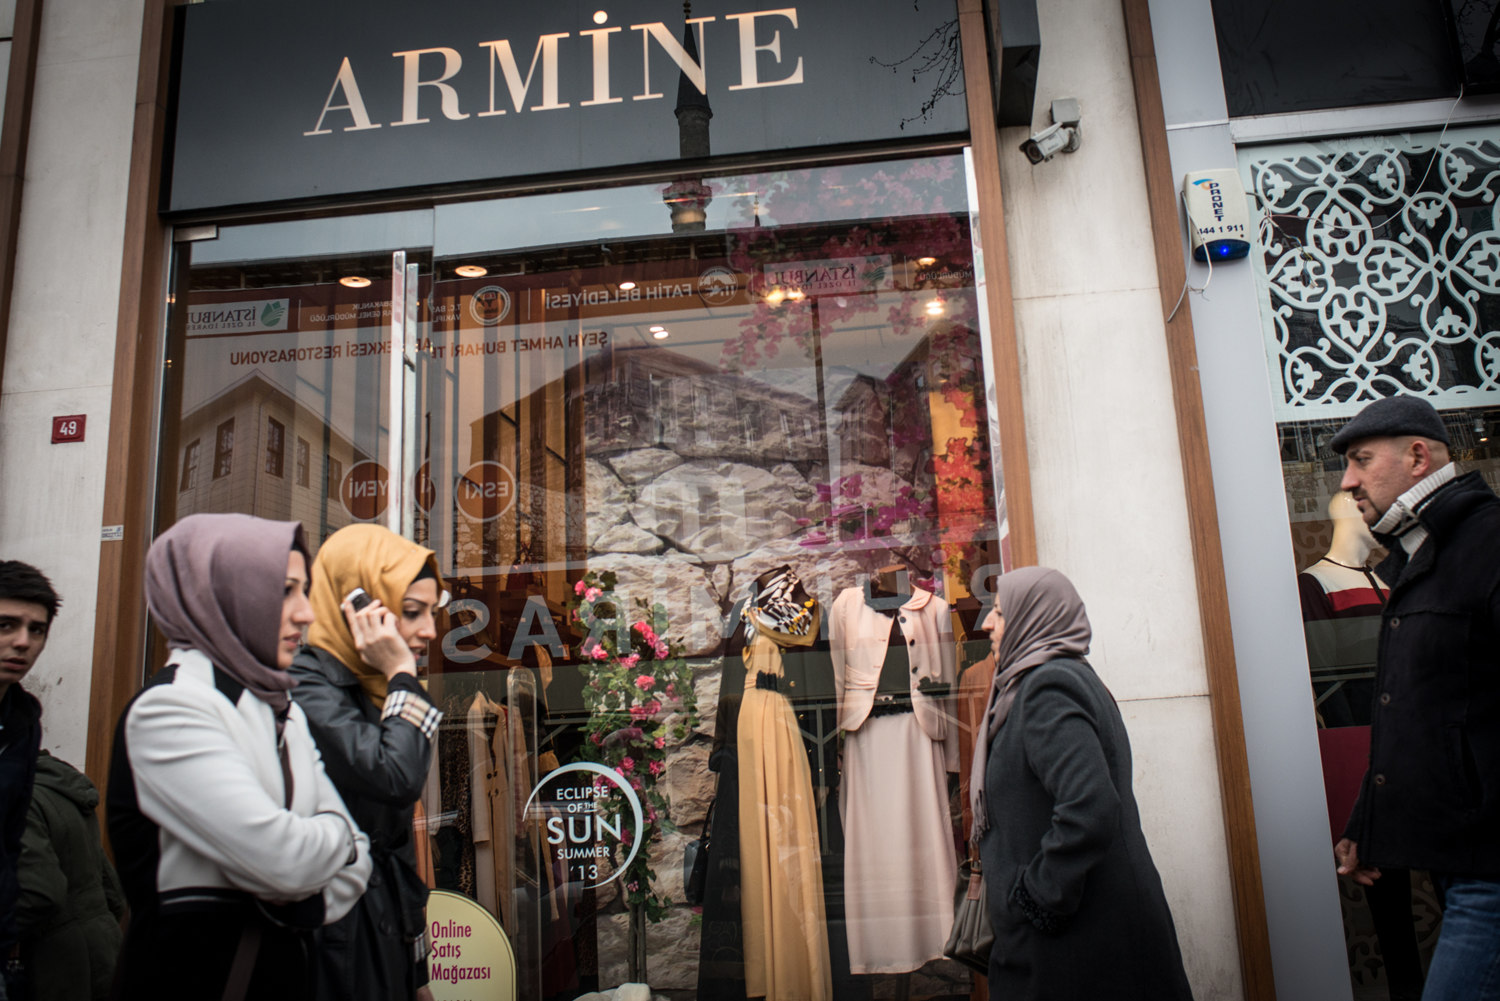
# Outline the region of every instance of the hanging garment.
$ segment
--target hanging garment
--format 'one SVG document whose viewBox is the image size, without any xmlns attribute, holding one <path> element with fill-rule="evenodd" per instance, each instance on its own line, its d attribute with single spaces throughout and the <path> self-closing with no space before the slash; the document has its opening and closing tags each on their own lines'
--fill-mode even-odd
<svg viewBox="0 0 1500 1001">
<path fill-rule="evenodd" d="M 748 613 L 757 631 L 746 648 L 746 678 L 738 722 L 740 851 L 746 995 L 776 1001 L 827 1001 L 832 993 L 816 811 L 807 754 L 791 705 L 778 688 L 783 675 L 781 642 L 788 637 L 769 624 L 760 625 L 754 608 Z M 817 613 L 814 605 L 812 630 L 793 642 L 805 645 L 817 637 Z"/>
<path fill-rule="evenodd" d="M 942 955 L 953 919 L 952 887 L 957 861 L 947 787 L 947 772 L 957 771 L 957 727 L 949 723 L 940 701 L 923 691 L 923 681 L 953 684 L 955 660 L 949 607 L 945 601 L 919 588 L 890 618 L 868 605 L 861 588 L 849 588 L 835 599 L 829 623 L 841 727 L 845 732 L 844 769 L 839 795 L 845 840 L 845 900 L 851 972 L 889 974 L 909 972 Z M 910 703 L 875 708 L 877 688 L 894 643 L 904 648 L 910 682 Z"/>
</svg>

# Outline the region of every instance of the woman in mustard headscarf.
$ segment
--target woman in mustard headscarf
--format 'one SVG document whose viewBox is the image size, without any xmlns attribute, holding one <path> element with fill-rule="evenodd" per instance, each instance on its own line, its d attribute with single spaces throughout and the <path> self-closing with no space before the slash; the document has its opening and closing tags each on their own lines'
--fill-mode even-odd
<svg viewBox="0 0 1500 1001">
<path fill-rule="evenodd" d="M 416 676 L 416 663 L 436 634 L 434 613 L 446 600 L 433 552 L 376 525 L 360 524 L 341 528 L 323 544 L 313 565 L 310 600 L 317 617 L 290 671 L 298 682 L 292 697 L 304 710 L 327 772 L 362 830 L 369 834 L 376 873 L 364 897 L 348 916 L 323 930 L 320 942 L 317 998 L 368 1001 L 429 1001 L 424 925 L 427 888 L 417 873 L 413 829 L 413 810 L 427 777 L 441 713 L 432 706 Z M 356 612 L 348 598 L 359 587 L 374 601 Z"/>
</svg>

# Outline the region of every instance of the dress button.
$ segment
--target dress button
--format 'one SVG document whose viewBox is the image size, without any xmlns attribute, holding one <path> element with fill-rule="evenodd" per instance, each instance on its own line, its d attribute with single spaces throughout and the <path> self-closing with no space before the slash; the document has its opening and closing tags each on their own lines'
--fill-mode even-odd
<svg viewBox="0 0 1500 1001">
<path fill-rule="evenodd" d="M 1373 781 L 1376 786 L 1383 786 L 1387 780 L 1383 774 L 1378 773 L 1373 777 Z"/>
<path fill-rule="evenodd" d="M 905 616 L 904 615 L 899 617 L 899 621 L 904 624 L 907 620 Z"/>
<path fill-rule="evenodd" d="M 1389 705 L 1391 701 L 1391 695 L 1388 693 L 1382 693 L 1379 698 L 1380 704 L 1383 705 Z"/>
<path fill-rule="evenodd" d="M 911 639 L 908 641 L 909 645 L 914 646 L 915 644 L 915 639 Z"/>
<path fill-rule="evenodd" d="M 1394 629 L 1399 627 L 1400 623 L 1400 617 L 1394 617 L 1391 621 L 1391 628 Z"/>
</svg>

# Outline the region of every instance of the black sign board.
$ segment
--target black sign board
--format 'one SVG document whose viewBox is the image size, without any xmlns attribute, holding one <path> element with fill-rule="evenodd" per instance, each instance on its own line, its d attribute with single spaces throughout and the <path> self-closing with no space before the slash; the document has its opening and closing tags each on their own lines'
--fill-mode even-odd
<svg viewBox="0 0 1500 1001">
<path fill-rule="evenodd" d="M 681 0 L 567 0 L 537 4 L 480 0 L 215 0 L 182 8 L 170 180 L 163 210 L 181 212 L 338 198 L 422 187 L 469 186 L 521 178 L 539 180 L 586 171 L 756 153 L 963 134 L 967 128 L 954 0 L 820 0 L 770 8 L 761 0 L 696 0 L 686 23 Z"/>
</svg>

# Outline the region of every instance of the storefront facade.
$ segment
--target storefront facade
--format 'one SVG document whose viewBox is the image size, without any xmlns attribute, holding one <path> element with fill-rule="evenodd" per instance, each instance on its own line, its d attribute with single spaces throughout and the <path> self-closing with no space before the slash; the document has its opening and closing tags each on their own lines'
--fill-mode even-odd
<svg viewBox="0 0 1500 1001">
<path fill-rule="evenodd" d="M 194 510 L 301 519 L 315 541 L 356 520 L 388 524 L 434 548 L 454 599 L 425 668 L 447 716 L 426 811 L 435 885 L 476 903 L 513 943 L 520 997 L 572 997 L 640 976 L 677 997 L 737 973 L 706 950 L 739 933 L 684 897 L 684 849 L 706 829 L 731 696 L 745 683 L 735 647 L 754 588 L 788 565 L 827 613 L 842 594 L 890 581 L 936 595 L 950 610 L 953 685 L 982 651 L 975 626 L 995 573 L 1039 561 L 1077 580 L 1095 626 L 1094 660 L 1130 724 L 1143 817 L 1199 998 L 1340 997 L 1351 991 L 1295 573 L 1317 554 L 1332 470 L 1315 437 L 1358 408 L 1356 399 L 1299 399 L 1294 359 L 1277 359 L 1274 294 L 1286 251 L 1258 235 L 1251 262 L 1219 267 L 1211 297 L 1187 295 L 1176 190 L 1184 172 L 1231 166 L 1264 201 L 1283 191 L 1265 179 L 1330 152 L 1213 103 L 1233 84 L 1224 68 L 1184 56 L 1219 46 L 1209 4 L 1077 2 L 1040 5 L 1033 126 L 996 128 L 985 4 L 892 3 L 765 9 L 734 3 L 560 8 L 506 16 L 444 3 L 415 24 L 292 3 L 136 7 L 107 21 L 55 0 L 39 11 L 0 422 L 6 467 L 40 469 L 47 503 L 12 479 L 0 510 L 6 553 L 58 568 L 67 625 L 37 670 L 51 747 L 101 770 L 110 726 L 156 651 L 140 607 L 140 559 L 154 532 Z M 845 896 L 836 679 L 827 652 L 801 663 L 796 709 L 819 805 L 812 851 L 829 892 L 821 927 L 838 996 L 968 994 L 962 968 L 921 958 L 877 973 L 850 948 Z M 622 605 L 639 599 L 672 654 L 644 687 L 592 654 L 600 638 L 631 642 L 587 592 L 608 585 Z M 1063 96 L 1083 107 L 1082 148 L 1033 167 L 1016 147 Z M 1486 131 L 1442 130 L 1451 98 L 1422 120 L 1309 127 L 1301 136 L 1427 130 L 1408 145 L 1464 143 L 1488 157 Z M 1454 353 L 1482 360 L 1432 383 L 1462 407 L 1493 405 L 1482 331 Z M 62 338 L 58 282 L 78 244 L 108 249 Z M 84 442 L 52 445 L 32 430 L 45 415 L 88 413 Z M 617 812 L 569 811 L 568 803 L 607 794 Z M 583 762 L 627 777 L 603 794 Z M 1485 118 L 1483 100 L 1463 99 L 1464 129 Z M 521 804 L 480 818 L 479 802 Z"/>
</svg>

